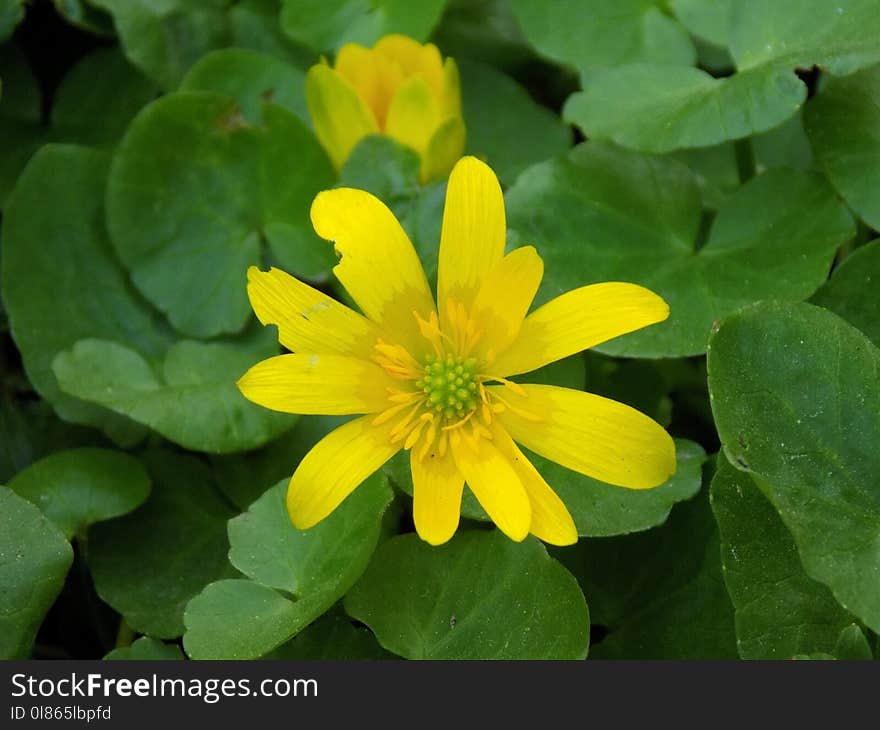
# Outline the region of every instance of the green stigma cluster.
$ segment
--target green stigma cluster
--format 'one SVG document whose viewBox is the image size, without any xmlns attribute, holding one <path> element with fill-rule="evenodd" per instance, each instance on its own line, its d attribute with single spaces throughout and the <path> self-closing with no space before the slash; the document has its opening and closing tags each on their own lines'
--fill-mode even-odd
<svg viewBox="0 0 880 730">
<path fill-rule="evenodd" d="M 423 377 L 416 382 L 416 386 L 424 392 L 428 399 L 429 407 L 448 420 L 463 418 L 476 408 L 478 397 L 477 381 L 475 376 L 476 362 L 475 358 L 461 359 L 448 355 L 444 358 L 427 357 L 425 361 Z"/>
</svg>

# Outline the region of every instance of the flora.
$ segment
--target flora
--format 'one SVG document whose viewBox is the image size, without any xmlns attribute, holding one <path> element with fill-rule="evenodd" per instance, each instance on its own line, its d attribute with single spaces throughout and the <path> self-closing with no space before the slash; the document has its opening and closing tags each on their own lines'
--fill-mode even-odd
<svg viewBox="0 0 880 730">
<path fill-rule="evenodd" d="M 530 533 L 554 545 L 576 543 L 577 529 L 563 503 L 512 439 L 578 472 L 626 488 L 658 487 L 675 472 L 675 447 L 669 435 L 651 419 L 622 404 L 574 389 L 515 383 L 506 376 L 528 372 L 612 338 L 666 319 L 667 303 L 645 288 L 625 283 L 594 284 L 563 294 L 526 316 L 543 275 L 543 263 L 532 246 L 521 247 L 504 254 L 506 229 L 502 191 L 492 170 L 472 156 L 459 161 L 449 178 L 440 243 L 437 294 L 439 312 L 413 246 L 390 210 L 368 192 L 343 188 L 319 193 L 310 213 L 318 235 L 332 241 L 341 260 L 333 272 L 365 314 L 366 318 L 278 270 L 249 270 L 248 296 L 261 323 L 278 325 L 280 341 L 294 353 L 278 356 L 252 367 L 237 384 L 244 395 L 256 403 L 288 413 L 367 414 L 326 435 L 303 459 L 290 481 L 286 504 L 294 525 L 306 530 L 328 515 L 352 490 L 402 448 L 410 452 L 415 527 L 421 538 L 434 545 L 449 541 L 458 526 L 462 491 L 465 481 L 498 528 L 518 542 Z"/>
<path fill-rule="evenodd" d="M 880 628 L 879 354 L 880 18 L 877 1 L 427 0 L 314 0 L 5 2 L 0 7 L 0 658 L 150 658 L 721 659 L 876 658 Z"/>
<path fill-rule="evenodd" d="M 371 49 L 355 43 L 345 44 L 339 51 L 332 67 L 324 59 L 309 70 L 306 76 L 306 99 L 316 134 L 336 167 L 341 168 L 358 142 L 369 135 L 383 134 L 416 151 L 421 159 L 420 178 L 423 182 L 445 177 L 464 151 L 466 132 L 462 117 L 459 72 L 453 58 L 443 60 L 435 44 L 420 44 L 408 37 L 396 34 L 382 37 Z"/>
</svg>

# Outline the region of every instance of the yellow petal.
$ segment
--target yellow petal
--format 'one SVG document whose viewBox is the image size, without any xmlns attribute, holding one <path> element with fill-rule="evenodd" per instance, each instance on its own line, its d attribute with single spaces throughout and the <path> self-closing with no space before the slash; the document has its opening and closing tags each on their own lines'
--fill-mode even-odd
<svg viewBox="0 0 880 730">
<path fill-rule="evenodd" d="M 382 38 L 374 45 L 373 50 L 379 55 L 391 60 L 401 68 L 406 76 L 420 74 L 428 83 L 439 98 L 444 84 L 444 71 L 442 57 L 438 49 L 434 44 L 428 43 L 423 45 L 406 36 L 398 34 L 392 34 Z"/>
<path fill-rule="evenodd" d="M 536 310 L 526 318 L 518 337 L 508 350 L 500 355 L 493 368 L 494 374 L 509 375 L 527 372 L 619 336 L 665 320 L 669 314 L 669 307 L 663 299 L 646 288 L 631 283 L 607 282 L 582 287 L 561 295 Z"/>
<path fill-rule="evenodd" d="M 469 309 L 483 280 L 498 264 L 504 255 L 506 224 L 503 194 L 494 172 L 484 163 L 473 157 L 468 156 L 461 159 L 455 166 L 449 178 L 442 224 L 438 266 L 438 303 L 442 321 L 448 325 L 446 312 L 450 299 L 462 303 Z"/>
<path fill-rule="evenodd" d="M 341 169 L 355 145 L 367 135 L 378 133 L 379 128 L 372 112 L 351 83 L 334 70 L 323 64 L 315 64 L 307 73 L 305 82 L 306 102 L 318 138 L 337 170 Z"/>
<path fill-rule="evenodd" d="M 458 68 L 453 58 L 447 58 L 443 68 L 443 89 L 441 97 L 441 113 L 446 117 L 461 117 L 462 113 L 460 79 Z"/>
<path fill-rule="evenodd" d="M 440 98 L 443 94 L 446 81 L 444 65 L 442 56 L 437 46 L 431 43 L 426 43 L 422 47 L 419 59 L 419 66 L 416 72 L 422 75 L 428 82 L 437 97 Z"/>
<path fill-rule="evenodd" d="M 489 516 L 502 532 L 515 541 L 522 541 L 528 535 L 531 522 L 531 505 L 525 489 L 511 463 L 488 439 L 484 438 L 475 443 L 470 440 L 461 439 L 452 449 L 456 464 L 474 495 Z"/>
<path fill-rule="evenodd" d="M 352 420 L 336 429 L 319 441 L 304 457 L 290 481 L 287 493 L 287 509 L 294 526 L 301 530 L 308 529 L 330 514 L 352 491 L 390 459 L 399 450 L 400 444 L 391 444 L 390 431 L 395 422 L 373 427 L 374 416 L 370 415 Z"/>
<path fill-rule="evenodd" d="M 434 131 L 421 158 L 420 180 L 423 184 L 431 181 L 445 178 L 461 157 L 465 147 L 466 133 L 464 122 L 460 117 L 450 117 Z"/>
<path fill-rule="evenodd" d="M 402 34 L 388 34 L 377 41 L 374 45 L 373 50 L 398 63 L 405 71 L 410 72 L 417 69 L 421 61 L 421 54 L 422 44 L 410 37 Z"/>
<path fill-rule="evenodd" d="M 348 43 L 342 47 L 336 57 L 335 66 L 336 71 L 348 80 L 373 113 L 379 129 L 384 129 L 389 107 L 396 90 L 404 80 L 404 73 L 400 65 L 377 53 L 356 43 Z"/>
<path fill-rule="evenodd" d="M 660 486 L 676 471 L 675 447 L 673 440 L 661 426 L 647 416 L 628 406 L 597 395 L 555 386 L 529 384 L 522 386 L 523 395 L 503 386 L 490 386 L 490 390 L 510 406 L 497 417 L 514 439 L 531 450 L 568 468 L 607 483 L 628 488 L 641 489 Z"/>
<path fill-rule="evenodd" d="M 422 154 L 426 149 L 433 133 L 439 122 L 439 112 L 437 100 L 427 82 L 420 76 L 412 76 L 404 82 L 393 97 L 388 113 L 385 129 L 387 135 L 404 145 Z"/>
<path fill-rule="evenodd" d="M 263 325 L 278 325 L 279 342 L 293 352 L 332 353 L 369 358 L 380 335 L 379 328 L 360 314 L 277 268 L 264 272 L 253 266 L 247 270 L 247 292 L 256 316 Z"/>
<path fill-rule="evenodd" d="M 576 543 L 578 538 L 577 528 L 568 510 L 563 502 L 547 483 L 529 460 L 516 445 L 504 428 L 495 422 L 492 430 L 495 444 L 501 452 L 512 464 L 529 497 L 532 513 L 530 532 L 540 539 L 550 544 L 563 546 Z"/>
<path fill-rule="evenodd" d="M 397 385 L 378 365 L 362 359 L 341 355 L 319 354 L 285 354 L 264 360 L 250 368 L 236 384 L 246 398 L 262 406 L 278 411 L 297 414 L 347 415 L 379 412 L 388 407 L 388 388 Z"/>
<path fill-rule="evenodd" d="M 461 502 L 464 480 L 448 450 L 442 457 L 437 453 L 428 453 L 422 458 L 420 454 L 421 448 L 413 448 L 410 453 L 411 468 L 413 480 L 413 514 L 416 530 L 421 539 L 433 545 L 439 545 L 446 542 L 454 535 L 459 523 Z"/>
<path fill-rule="evenodd" d="M 518 336 L 527 312 L 538 289 L 543 275 L 543 263 L 533 246 L 519 248 L 506 255 L 485 279 L 474 302 L 473 316 L 484 333 L 480 341 L 480 352 L 491 362 L 498 353 L 504 351 Z M 489 370 L 495 371 L 491 364 Z"/>
<path fill-rule="evenodd" d="M 419 259 L 407 235 L 391 211 L 377 198 L 362 190 L 339 188 L 319 193 L 311 206 L 311 220 L 318 235 L 333 242 L 341 260 L 334 269 L 334 273 L 367 317 L 381 326 L 387 334 L 417 357 L 421 355 L 426 343 L 419 330 L 414 311 L 426 320 L 434 310 L 433 298 Z"/>
</svg>

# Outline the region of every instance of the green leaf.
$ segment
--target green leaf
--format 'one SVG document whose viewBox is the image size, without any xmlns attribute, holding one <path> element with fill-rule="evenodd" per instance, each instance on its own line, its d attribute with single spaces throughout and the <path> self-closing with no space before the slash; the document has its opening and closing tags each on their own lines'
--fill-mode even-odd
<svg viewBox="0 0 880 730">
<path fill-rule="evenodd" d="M 837 74 L 846 74 L 880 61 L 880 46 L 875 42 L 880 29 L 880 19 L 875 0 L 779 0 L 769 3 L 764 0 L 739 0 L 735 3 L 731 34 L 731 49 L 739 69 L 743 70 L 774 62 L 785 64 L 792 68 L 810 68 L 813 64 Z"/>
<path fill-rule="evenodd" d="M 180 660 L 184 658 L 180 648 L 174 644 L 167 644 L 148 636 L 144 636 L 139 638 L 127 647 L 117 648 L 109 652 L 103 659 L 107 660 Z"/>
<path fill-rule="evenodd" d="M 317 441 L 348 419 L 347 417 L 329 416 L 301 416 L 292 429 L 260 450 L 212 457 L 211 462 L 213 472 L 221 490 L 241 511 L 245 510 L 271 486 L 291 476 L 296 466 Z"/>
<path fill-rule="evenodd" d="M 363 576 L 345 598 L 345 608 L 350 615 L 369 626 L 385 648 L 408 659 L 581 659 L 586 655 L 589 639 L 589 613 L 576 581 L 560 564 L 550 558 L 541 543 L 533 538 L 516 544 L 498 531 L 461 531 L 448 544 L 435 548 L 423 542 L 414 534 L 398 536 L 381 545 Z"/>
<path fill-rule="evenodd" d="M 48 124 L 43 124 L 40 91 L 24 60 L 11 51 L 0 57 L 0 76 L 3 80 L 3 97 L 0 101 L 0 206 L 2 207 L 17 178 L 35 151 L 46 141 L 68 142 L 87 145 L 110 145 L 117 141 L 136 112 L 156 94 L 155 86 L 127 63 L 115 48 L 97 51 L 85 57 L 67 73 L 56 91 Z"/>
<path fill-rule="evenodd" d="M 112 38 L 115 34 L 112 19 L 107 13 L 92 6 L 89 0 L 53 0 L 56 11 L 70 23 L 83 30 L 101 36 Z"/>
<path fill-rule="evenodd" d="M 64 420 L 96 425 L 131 443 L 143 430 L 113 413 L 63 394 L 50 367 L 55 356 L 81 339 L 90 337 L 125 342 L 148 357 L 158 357 L 169 342 L 154 314 L 134 293 L 114 258 L 102 226 L 102 195 L 108 161 L 105 154 L 84 148 L 48 145 L 40 150 L 27 167 L 7 205 L 3 221 L 3 250 L 2 289 L 12 335 L 22 356 L 27 376 L 39 394 L 48 400 Z M 65 326 L 57 326 L 61 316 Z"/>
<path fill-rule="evenodd" d="M 297 417 L 264 409 L 247 401 L 234 384 L 257 360 L 277 354 L 277 345 L 267 337 L 261 337 L 246 348 L 237 343 L 209 343 L 181 340 L 169 348 L 160 367 L 153 367 L 139 352 L 112 341 L 88 339 L 77 341 L 73 347 L 58 354 L 53 362 L 53 371 L 62 390 L 85 401 L 101 405 L 148 427 L 186 448 L 214 453 L 226 453 L 256 448 L 274 439 L 294 424 Z"/>
<path fill-rule="evenodd" d="M 822 85 L 821 92 L 805 108 L 807 130 L 819 164 L 837 190 L 868 225 L 880 230 L 880 196 L 876 193 L 880 187 L 880 66 L 875 66 L 847 77 L 831 77 Z"/>
<path fill-rule="evenodd" d="M 158 90 L 154 83 L 129 64 L 117 49 L 102 49 L 90 54 L 77 63 L 64 78 L 56 93 L 51 111 L 49 136 L 54 141 L 94 146 L 115 144 L 121 137 L 131 120 L 142 107 L 156 96 Z"/>
<path fill-rule="evenodd" d="M 855 624 L 851 624 L 842 630 L 834 649 L 834 655 L 837 659 L 846 660 L 870 660 L 874 658 L 869 644 L 861 628 Z"/>
<path fill-rule="evenodd" d="M 681 361 L 655 361 L 612 358 L 591 350 L 586 353 L 586 385 L 577 387 L 627 404 L 646 414 L 665 427 L 670 423 L 672 404 L 669 393 L 676 384 L 680 373 L 690 373 L 692 368 Z M 705 388 L 705 378 L 696 376 L 698 387 Z"/>
<path fill-rule="evenodd" d="M 183 634 L 183 612 L 188 601 L 209 583 L 232 574 L 226 557 L 228 546 L 226 523 L 233 513 L 219 497 L 207 466 L 195 458 L 166 451 L 150 451 L 142 456 L 153 482 L 151 497 L 140 509 L 122 518 L 93 526 L 89 536 L 88 561 L 99 596 L 121 614 L 133 630 L 159 638 L 172 638 Z"/>
<path fill-rule="evenodd" d="M 594 623 L 606 626 L 609 634 L 590 651 L 594 659 L 736 659 L 733 610 L 722 580 L 717 530 L 705 494 L 675 506 L 666 524 L 653 530 L 623 537 L 581 540 L 575 547 L 553 551 L 578 578 L 590 604 Z"/>
<path fill-rule="evenodd" d="M 382 200 L 400 217 L 405 217 L 408 208 L 420 192 L 420 186 L 418 181 L 420 162 L 417 152 L 388 137 L 380 135 L 368 135 L 353 148 L 340 173 L 340 185 L 366 190 Z"/>
<path fill-rule="evenodd" d="M 163 312 L 180 332 L 198 338 L 241 331 L 251 316 L 245 288 L 246 267 L 261 264 L 261 240 L 267 239 L 273 254 L 284 267 L 305 275 L 296 264 L 303 250 L 327 246 L 310 231 L 308 209 L 317 192 L 332 185 L 335 174 L 313 134 L 294 115 L 271 103 L 263 106 L 263 126 L 254 126 L 244 119 L 236 102 L 225 96 L 208 92 L 183 92 L 163 97 L 143 110 L 132 123 L 115 156 L 107 188 L 107 223 L 113 244 L 139 290 Z"/>
<path fill-rule="evenodd" d="M 447 0 L 440 22 L 431 35 L 432 39 L 444 52 L 457 60 L 468 58 L 499 68 L 509 70 L 534 59 L 534 54 L 527 44 L 511 8 L 506 0 Z"/>
<path fill-rule="evenodd" d="M 310 120 L 305 101 L 304 71 L 277 57 L 251 50 L 235 48 L 215 51 L 206 55 L 194 64 L 180 84 L 180 91 L 210 91 L 235 99 L 241 109 L 241 113 L 250 124 L 259 125 L 262 120 L 264 103 L 271 102 L 293 113 L 309 126 Z"/>
<path fill-rule="evenodd" d="M 839 605 L 826 587 L 807 576 L 790 533 L 773 507 L 749 475 L 737 470 L 721 454 L 718 470 L 712 482 L 711 493 L 712 506 L 721 534 L 721 556 L 725 581 L 735 609 L 737 641 L 740 656 L 744 659 L 789 659 L 798 654 L 833 653 L 841 631 L 852 623 L 853 617 Z"/>
<path fill-rule="evenodd" d="M 880 278 L 880 241 L 875 241 L 856 250 L 835 269 L 829 281 L 820 288 L 812 298 L 812 302 L 832 311 L 863 332 L 875 345 L 880 346 L 880 301 L 876 294 L 876 286 Z"/>
<path fill-rule="evenodd" d="M 806 98 L 806 88 L 790 69 L 777 66 L 761 66 L 718 80 L 700 69 L 687 66 L 668 66 L 634 64 L 591 73 L 583 79 L 584 91 L 572 95 L 566 103 L 563 112 L 564 119 L 578 126 L 592 139 L 611 140 L 623 146 L 656 153 L 691 147 L 704 147 L 766 131 L 782 123 L 796 113 Z"/>
<path fill-rule="evenodd" d="M 300 43 L 296 43 L 281 29 L 280 20 L 282 0 L 240 0 L 229 7 L 232 38 L 232 46 L 256 51 L 284 59 L 304 70 L 320 60 L 315 50 Z"/>
<path fill-rule="evenodd" d="M 285 506 L 287 479 L 274 486 L 245 513 L 229 522 L 230 562 L 253 580 L 222 580 L 208 585 L 186 608 L 184 645 L 188 656 L 198 659 L 231 659 L 258 658 L 289 640 L 327 610 L 345 593 L 364 571 L 379 539 L 382 516 L 392 498 L 386 482 L 378 473 L 363 483 L 328 517 L 308 531 L 297 531 L 290 522 Z M 228 626 L 236 626 L 237 630 L 231 633 Z"/>
<path fill-rule="evenodd" d="M 101 202 L 107 164 L 105 155 L 84 148 L 47 146 L 36 155 L 17 186 L 4 219 L 2 284 L 11 330 L 31 382 L 64 419 L 97 425 L 122 442 L 130 443 L 143 434 L 142 422 L 189 448 L 217 452 L 254 448 L 274 438 L 295 422 L 293 417 L 274 413 L 246 401 L 233 384 L 257 359 L 278 353 L 270 332 L 261 330 L 256 338 L 234 343 L 173 342 L 173 338 L 154 312 L 134 293 L 112 254 L 103 228 Z M 63 302 L 65 327 L 58 327 L 58 302 Z M 64 382 L 64 392 L 51 368 L 54 364 Z M 46 195 L 54 201 L 50 209 L 45 208 Z M 35 296 L 34 292 L 51 292 L 53 296 Z M 73 392 L 87 400 L 70 397 Z"/>
<path fill-rule="evenodd" d="M 327 590 L 348 568 L 355 551 L 370 553 L 375 543 L 377 521 L 389 503 L 389 491 L 380 478 L 373 478 L 345 501 L 345 507 L 334 511 L 332 519 L 328 518 L 309 530 L 299 531 L 293 527 L 286 509 L 287 479 L 273 486 L 245 512 L 229 522 L 228 528 L 230 543 L 229 559 L 233 566 L 258 583 L 298 596 L 309 596 Z"/>
<path fill-rule="evenodd" d="M 463 114 L 467 130 L 467 152 L 488 162 L 504 185 L 512 184 L 520 172 L 532 164 L 565 152 L 572 144 L 571 130 L 551 111 L 532 100 L 527 91 L 508 76 L 484 64 L 463 60 L 460 64 L 462 91 Z"/>
<path fill-rule="evenodd" d="M 812 150 L 804 126 L 804 117 L 803 112 L 797 114 L 781 125 L 769 131 L 754 137 L 750 140 L 755 158 L 756 169 L 760 172 L 773 167 L 790 167 L 803 170 L 809 170 L 814 169 L 814 162 Z M 731 143 L 732 147 L 736 148 L 736 144 Z"/>
<path fill-rule="evenodd" d="M 173 90 L 196 61 L 211 51 L 230 46 L 253 49 L 304 63 L 313 55 L 291 43 L 282 35 L 278 26 L 279 0 L 161 0 L 86 0 L 91 4 L 111 14 L 123 50 L 130 61 L 167 91 Z"/>
<path fill-rule="evenodd" d="M 717 46 L 724 47 L 728 46 L 734 1 L 729 0 L 672 0 L 669 4 L 671 9 L 680 22 L 692 33 Z"/>
<path fill-rule="evenodd" d="M 691 441 L 676 439 L 677 471 L 669 480 L 657 488 L 646 490 L 630 490 L 606 484 L 569 470 L 551 461 L 530 453 L 528 455 L 536 467 L 567 506 L 576 524 L 579 535 L 590 537 L 619 535 L 648 529 L 664 522 L 675 503 L 692 498 L 699 490 L 702 482 L 702 465 L 705 459 L 705 452 L 699 445 Z"/>
<path fill-rule="evenodd" d="M 0 606 L 0 659 L 22 659 L 27 657 L 39 627 L 62 587 L 73 558 L 71 547 L 59 530 L 32 504 L 5 487 L 0 487 Z"/>
<path fill-rule="evenodd" d="M 384 136 L 370 135 L 358 143 L 341 171 L 339 185 L 346 187 L 353 187 L 365 190 L 378 197 L 390 207 L 407 232 L 420 258 L 429 282 L 436 282 L 438 247 L 446 187 L 445 180 L 424 186 L 420 185 L 418 179 L 419 164 L 417 155 L 411 150 Z M 342 299 L 348 295 L 341 290 Z"/>
<path fill-rule="evenodd" d="M 88 0 L 91 4 L 111 14 L 125 54 L 132 62 L 166 90 L 174 89 L 189 67 L 199 58 L 209 51 L 228 44 L 227 3 L 222 0 L 166 0 L 160 3 L 153 0 Z"/>
<path fill-rule="evenodd" d="M 382 648 L 368 629 L 356 626 L 343 615 L 325 614 L 291 640 L 261 658 L 266 659 L 295 660 L 346 660 L 395 658 L 391 654 Z"/>
<path fill-rule="evenodd" d="M 584 73 L 584 92 L 571 97 L 564 112 L 565 118 L 579 125 L 590 138 L 614 140 L 620 144 L 645 151 L 661 152 L 684 147 L 705 146 L 766 131 L 788 119 L 806 99 L 806 88 L 794 74 L 794 69 L 818 66 L 843 75 L 880 61 L 880 46 L 875 42 L 880 30 L 880 15 L 873 0 L 779 0 L 742 0 L 734 5 L 730 28 L 730 49 L 739 72 L 728 78 L 715 79 L 703 71 L 692 68 L 643 64 Z"/>
<path fill-rule="evenodd" d="M 652 0 L 560 0 L 550 3 L 538 0 L 511 0 L 511 6 L 527 39 L 543 55 L 557 62 L 581 69 L 612 66 L 643 61 L 658 64 L 692 64 L 696 59 L 696 52 L 686 30 L 674 19 L 665 14 L 660 7 L 663 3 Z"/>
<path fill-rule="evenodd" d="M 294 40 L 320 51 L 336 50 L 349 41 L 371 46 L 383 36 L 396 33 L 405 35 L 421 42 L 425 40 L 438 20 L 443 8 L 444 0 L 421 0 L 415 3 L 404 0 L 282 0 L 281 27 Z"/>
<path fill-rule="evenodd" d="M 83 536 L 91 524 L 127 514 L 144 502 L 150 492 L 150 481 L 145 469 L 138 460 L 124 453 L 107 449 L 83 448 L 57 452 L 38 461 L 17 475 L 8 484 L 9 488 L 41 509 L 44 513 L 64 534 L 68 540 L 77 535 Z"/>
<path fill-rule="evenodd" d="M 537 298 L 539 304 L 567 290 L 600 281 L 628 281 L 648 287 L 668 301 L 672 311 L 669 320 L 597 347 L 608 354 L 644 357 L 677 357 L 703 353 L 713 321 L 744 305 L 765 297 L 796 300 L 808 297 L 825 279 L 836 249 L 855 234 L 852 218 L 820 175 L 779 168 L 754 178 L 723 202 L 715 218 L 702 219 L 700 192 L 693 174 L 674 160 L 649 157 L 595 143 L 587 143 L 575 149 L 568 157 L 539 164 L 524 172 L 507 195 L 508 222 L 522 240 L 534 244 L 545 261 L 545 277 Z M 708 240 L 702 245 L 703 230 Z"/>
<path fill-rule="evenodd" d="M 14 30 L 24 17 L 24 4 L 25 0 L 0 0 L 0 43 L 2 43 L 11 36 Z"/>
<path fill-rule="evenodd" d="M 830 312 L 807 304 L 766 303 L 751 307 L 728 318 L 711 338 L 708 357 L 709 383 L 716 423 L 727 457 L 740 469 L 749 472 L 776 508 L 795 540 L 807 575 L 829 586 L 839 603 L 875 631 L 880 629 L 880 582 L 874 579 L 880 571 L 880 485 L 875 478 L 880 466 L 876 445 L 880 436 L 880 391 L 876 386 L 880 371 L 880 351 L 860 332 Z"/>
<path fill-rule="evenodd" d="M 787 167 L 810 171 L 813 167 L 813 155 L 803 124 L 803 115 L 799 113 L 791 117 L 787 122 L 764 133 L 755 135 L 747 142 L 726 142 L 710 147 L 682 149 L 669 154 L 675 159 L 689 166 L 696 175 L 702 192 L 705 207 L 717 210 L 725 199 L 739 187 L 742 181 L 739 176 L 747 170 L 740 171 L 737 154 L 744 154 L 753 158 L 756 172 L 761 173 L 774 167 Z"/>
</svg>

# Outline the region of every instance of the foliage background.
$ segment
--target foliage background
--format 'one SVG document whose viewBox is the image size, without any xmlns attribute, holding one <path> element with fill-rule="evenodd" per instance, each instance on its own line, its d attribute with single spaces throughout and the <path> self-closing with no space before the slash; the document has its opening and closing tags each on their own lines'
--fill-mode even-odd
<svg viewBox="0 0 880 730">
<path fill-rule="evenodd" d="M 0 613 L 0 657 L 385 658 L 869 658 L 877 655 L 880 626 L 880 299 L 880 0 L 419 0 L 0 0 L 0 368 Z M 389 31 L 432 40 L 461 66 L 468 151 L 489 161 L 505 185 L 511 244 L 534 243 L 547 264 L 539 302 L 581 284 L 616 279 L 648 285 L 672 305 L 670 320 L 545 369 L 539 379 L 604 394 L 637 407 L 664 424 L 678 440 L 679 470 L 669 484 L 641 494 L 609 487 L 537 458 L 538 467 L 570 508 L 583 539 L 571 548 L 548 550 L 533 538 L 516 545 L 488 527 L 476 501 L 465 498 L 463 530 L 448 546 L 431 549 L 413 536 L 406 463 L 395 459 L 314 530 L 297 533 L 283 512 L 283 487 L 300 457 L 340 419 L 274 415 L 244 401 L 232 384 L 249 365 L 276 351 L 273 331 L 257 327 L 246 301 L 243 273 L 248 264 L 277 264 L 334 292 L 331 249 L 312 234 L 306 213 L 314 193 L 339 183 L 368 189 L 393 206 L 434 278 L 444 183 L 419 187 L 415 155 L 379 137 L 361 143 L 338 179 L 312 134 L 303 96 L 304 69 L 348 40 L 370 43 Z"/>
</svg>

